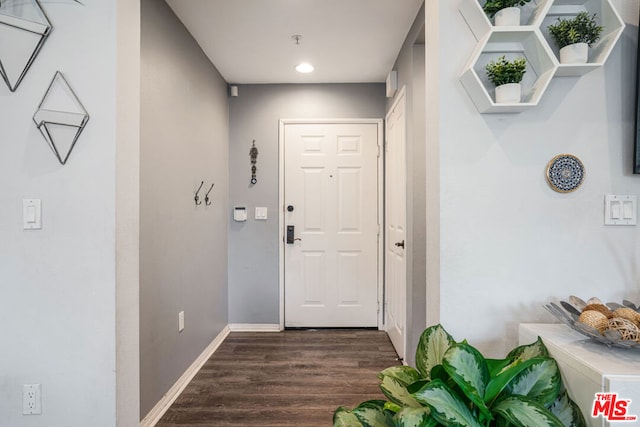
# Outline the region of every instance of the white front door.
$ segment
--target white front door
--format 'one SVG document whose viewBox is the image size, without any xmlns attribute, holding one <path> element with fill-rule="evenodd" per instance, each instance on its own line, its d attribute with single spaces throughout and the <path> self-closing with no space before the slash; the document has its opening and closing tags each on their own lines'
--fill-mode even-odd
<svg viewBox="0 0 640 427">
<path fill-rule="evenodd" d="M 386 225 L 385 252 L 385 318 L 386 330 L 400 358 L 404 359 L 406 348 L 406 251 L 406 139 L 405 93 L 403 88 L 388 114 L 386 120 L 385 183 L 386 187 L 385 198 L 386 214 L 385 221 Z"/>
<path fill-rule="evenodd" d="M 379 123 L 284 123 L 284 130 L 284 271 L 285 327 L 374 327 L 378 325 L 378 223 L 378 189 Z"/>
</svg>

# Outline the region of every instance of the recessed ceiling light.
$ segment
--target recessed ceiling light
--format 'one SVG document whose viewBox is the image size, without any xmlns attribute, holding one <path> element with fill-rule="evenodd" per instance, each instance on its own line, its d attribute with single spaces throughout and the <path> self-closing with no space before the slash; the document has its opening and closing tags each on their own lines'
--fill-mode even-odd
<svg viewBox="0 0 640 427">
<path fill-rule="evenodd" d="M 296 70 L 301 73 L 310 73 L 314 71 L 314 66 L 309 63 L 300 63 L 300 64 L 296 66 Z"/>
</svg>

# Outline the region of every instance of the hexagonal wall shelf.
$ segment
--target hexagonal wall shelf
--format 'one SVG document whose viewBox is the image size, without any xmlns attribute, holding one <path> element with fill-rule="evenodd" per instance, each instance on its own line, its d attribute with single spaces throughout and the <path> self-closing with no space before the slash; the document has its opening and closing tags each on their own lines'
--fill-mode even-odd
<svg viewBox="0 0 640 427">
<path fill-rule="evenodd" d="M 522 26 L 498 27 L 494 26 L 482 9 L 485 0 L 462 0 L 459 9 L 478 43 L 460 78 L 461 82 L 477 108 L 482 113 L 517 113 L 536 106 L 554 76 L 579 76 L 587 73 L 604 64 L 624 29 L 624 22 L 612 5 L 610 0 L 533 0 L 522 8 L 521 13 Z M 590 48 L 589 61 L 585 64 L 559 64 L 559 51 L 546 28 L 560 17 L 572 17 L 585 10 L 590 14 L 596 13 L 604 29 L 601 39 Z M 489 61 L 497 58 L 504 54 L 509 60 L 522 55 L 527 59 L 527 71 L 522 83 L 523 94 L 521 103 L 507 104 L 496 104 L 493 85 L 488 81 L 484 68 Z"/>
<path fill-rule="evenodd" d="M 482 113 L 491 113 L 520 112 L 536 106 L 552 78 L 558 65 L 551 51 L 538 30 L 531 27 L 524 27 L 520 29 L 513 27 L 498 30 L 495 28 L 479 42 L 460 80 L 477 108 Z M 522 102 L 505 104 L 495 102 L 495 89 L 486 76 L 485 65 L 503 55 L 509 60 L 523 56 L 527 61 L 526 73 L 522 82 Z"/>
<path fill-rule="evenodd" d="M 481 0 L 479 4 L 478 0 L 463 0 L 460 5 L 459 9 L 468 25 L 474 34 L 477 40 L 482 39 L 487 33 L 495 28 L 497 30 L 516 30 L 520 27 L 495 27 L 482 8 L 486 0 Z M 522 26 L 526 26 L 539 27 L 547 11 L 546 1 L 540 0 L 532 0 L 521 8 L 521 20 Z"/>
<path fill-rule="evenodd" d="M 554 53 L 555 57 L 559 59 L 559 50 L 547 29 L 549 25 L 554 23 L 559 19 L 574 18 L 579 13 L 585 11 L 591 15 L 596 13 L 600 24 L 604 27 L 601 39 L 589 49 L 589 58 L 587 64 L 559 64 L 556 74 L 558 76 L 578 76 L 583 75 L 603 65 L 623 32 L 625 26 L 624 22 L 609 0 L 545 0 L 544 9 L 544 18 L 540 26 L 541 32 Z"/>
</svg>

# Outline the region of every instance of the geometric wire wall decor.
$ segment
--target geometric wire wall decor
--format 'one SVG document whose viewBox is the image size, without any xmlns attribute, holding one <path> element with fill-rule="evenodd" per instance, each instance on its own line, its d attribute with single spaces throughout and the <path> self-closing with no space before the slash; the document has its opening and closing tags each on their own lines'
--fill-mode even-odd
<svg viewBox="0 0 640 427">
<path fill-rule="evenodd" d="M 0 0 L 0 74 L 11 92 L 15 92 L 43 45 L 51 30 L 52 26 L 37 0 Z"/>
<path fill-rule="evenodd" d="M 34 122 L 59 161 L 62 165 L 66 163 L 79 137 L 90 118 L 88 113 L 71 88 L 61 72 L 57 71 L 33 118 Z"/>
</svg>

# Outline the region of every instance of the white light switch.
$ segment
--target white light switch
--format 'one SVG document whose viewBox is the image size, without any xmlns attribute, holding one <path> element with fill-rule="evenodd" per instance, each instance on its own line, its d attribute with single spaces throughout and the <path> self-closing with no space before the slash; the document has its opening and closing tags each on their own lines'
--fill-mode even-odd
<svg viewBox="0 0 640 427">
<path fill-rule="evenodd" d="M 605 225 L 637 225 L 637 196 L 623 195 L 605 195 Z"/>
<path fill-rule="evenodd" d="M 258 220 L 267 220 L 268 218 L 268 208 L 266 207 L 256 207 L 255 210 L 255 219 Z"/>
<path fill-rule="evenodd" d="M 26 230 L 35 230 L 42 229 L 41 212 L 41 199 L 23 199 L 23 228 Z"/>
</svg>

